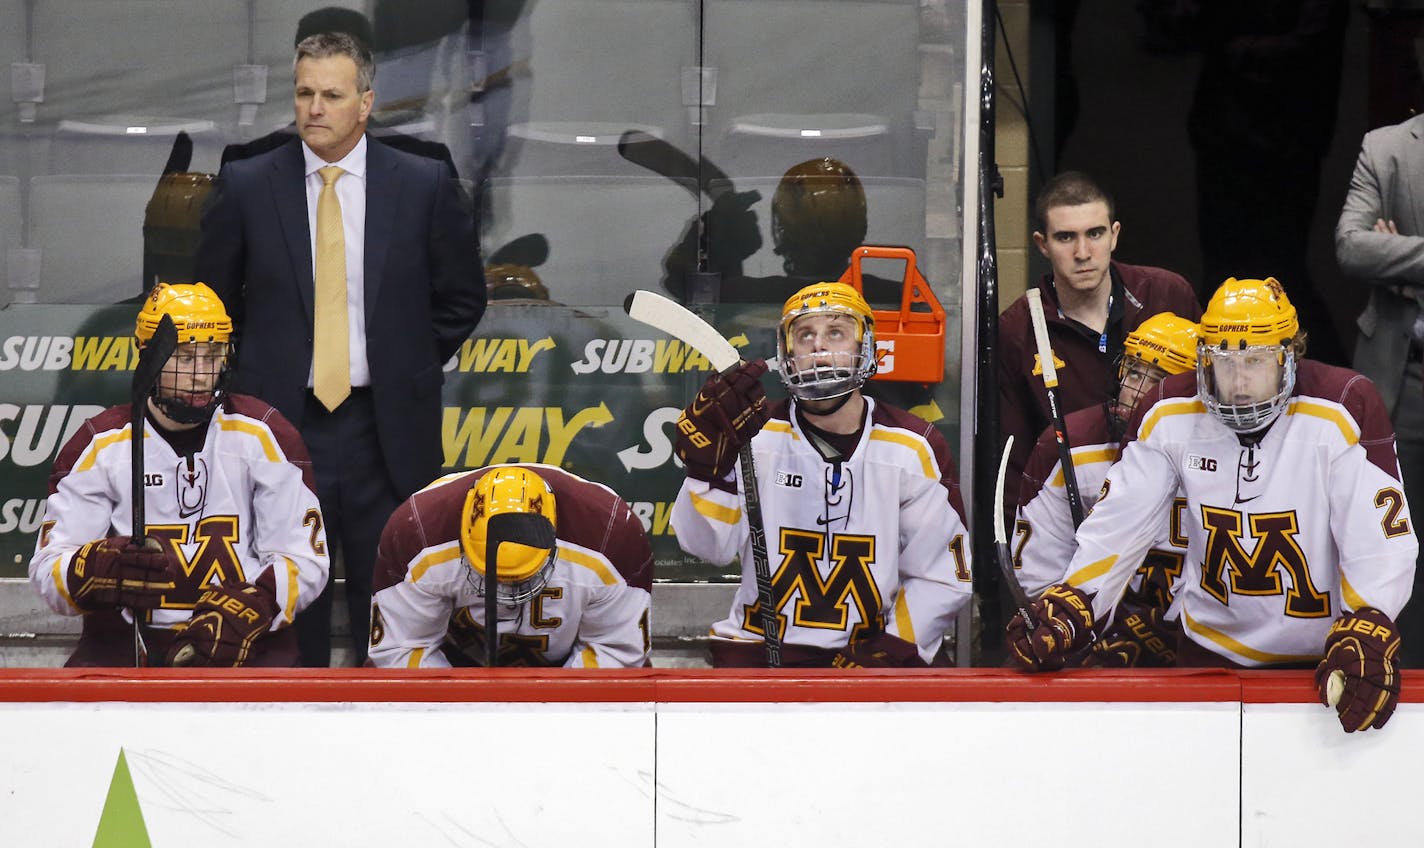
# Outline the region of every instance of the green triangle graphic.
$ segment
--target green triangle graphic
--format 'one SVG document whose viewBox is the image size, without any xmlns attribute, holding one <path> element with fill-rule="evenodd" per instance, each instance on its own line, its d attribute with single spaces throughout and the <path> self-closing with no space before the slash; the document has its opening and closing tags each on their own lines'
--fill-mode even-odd
<svg viewBox="0 0 1424 848">
<path fill-rule="evenodd" d="M 93 844 L 93 848 L 152 848 L 123 749 L 121 748 Z"/>
</svg>

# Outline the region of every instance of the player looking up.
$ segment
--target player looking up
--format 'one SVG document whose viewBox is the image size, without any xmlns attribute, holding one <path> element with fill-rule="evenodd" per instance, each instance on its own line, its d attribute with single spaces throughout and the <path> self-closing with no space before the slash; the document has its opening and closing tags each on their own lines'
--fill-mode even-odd
<svg viewBox="0 0 1424 848">
<path fill-rule="evenodd" d="M 1117 370 L 1117 388 L 1105 403 L 1069 414 L 1065 420 L 1079 491 L 1083 494 L 1085 510 L 1091 510 L 1111 464 L 1117 461 L 1129 417 L 1141 398 L 1151 392 L 1166 376 L 1191 371 L 1195 367 L 1198 324 L 1165 311 L 1145 320 L 1127 336 Z M 1131 582 L 1110 632 L 1093 644 L 1094 653 L 1085 659 L 1087 664 L 1121 666 L 1156 666 L 1173 664 L 1176 638 L 1163 621 L 1172 598 L 1174 581 L 1181 574 L 1187 541 L 1179 534 L 1181 499 L 1174 500 L 1170 513 L 1159 518 L 1155 541 Z M 1064 568 L 1078 548 L 1057 444 L 1051 427 L 1040 437 L 1029 458 L 1020 491 L 1016 560 L 1021 584 L 1032 597 L 1064 578 Z"/>
<path fill-rule="evenodd" d="M 817 283 L 802 289 L 786 301 L 777 334 L 778 373 L 791 398 L 768 405 L 759 380 L 768 367 L 760 358 L 709 378 L 678 421 L 676 452 L 688 471 L 671 514 L 678 541 L 685 551 L 720 566 L 740 557 L 743 576 L 728 617 L 712 627 L 711 652 L 714 666 L 766 665 L 749 526 L 739 496 L 743 482 L 736 458 L 743 444 L 752 445 L 770 563 L 770 582 L 782 643 L 783 664 L 790 666 L 920 666 L 933 660 L 947 627 L 971 593 L 971 568 L 956 471 L 943 435 L 922 419 L 862 395 L 861 388 L 875 370 L 874 320 L 869 305 L 853 287 L 840 283 Z"/>
<path fill-rule="evenodd" d="M 491 517 L 502 515 L 540 516 L 547 521 L 555 547 L 520 543 L 499 545 L 493 570 L 499 640 L 496 661 L 501 666 L 642 667 L 649 659 L 652 552 L 640 521 L 616 492 L 549 465 L 495 465 L 441 478 L 405 501 L 387 523 L 378 546 L 368 651 L 371 664 L 380 667 L 484 666 L 486 655 L 485 595 L 491 570 L 486 551 Z"/>
<path fill-rule="evenodd" d="M 308 456 L 296 431 L 273 408 L 255 398 L 226 391 L 232 324 L 220 300 L 205 284 L 156 285 L 137 316 L 136 334 L 140 348 L 147 345 L 165 314 L 175 322 L 179 342 L 148 398 L 143 479 L 146 535 L 159 543 L 156 551 L 141 549 L 125 534 L 131 515 L 130 406 L 114 406 L 89 420 L 61 450 L 53 466 L 45 517 L 29 570 L 30 580 L 50 608 L 62 615 L 83 615 L 82 634 L 69 666 L 133 666 L 136 662 L 132 618 L 135 614 L 152 663 L 182 655 L 184 665 L 297 665 L 291 619 L 324 588 L 330 570 Z"/>
<path fill-rule="evenodd" d="M 1393 434 L 1378 393 L 1367 379 L 1353 371 L 1300 359 L 1305 344 L 1294 310 L 1277 280 L 1230 279 L 1217 289 L 1202 318 L 1196 377 L 1169 376 L 1133 413 L 1122 458 L 1108 473 L 1103 492 L 1078 534 L 1078 547 L 1063 582 L 1050 587 L 1034 605 L 1035 630 L 1010 622 L 1008 636 L 1013 655 L 1026 669 L 1050 669 L 1093 638 L 1095 626 L 1112 614 L 1178 490 L 1185 496 L 1188 553 L 1175 604 L 1184 627 L 1176 659 L 1180 666 L 1313 667 L 1322 703 L 1329 703 L 1328 680 L 1337 671 L 1345 677 L 1336 712 L 1346 732 L 1384 726 L 1398 701 L 1400 679 L 1395 660 L 1401 641 L 1393 621 L 1410 596 L 1418 543 L 1400 481 Z"/>
</svg>

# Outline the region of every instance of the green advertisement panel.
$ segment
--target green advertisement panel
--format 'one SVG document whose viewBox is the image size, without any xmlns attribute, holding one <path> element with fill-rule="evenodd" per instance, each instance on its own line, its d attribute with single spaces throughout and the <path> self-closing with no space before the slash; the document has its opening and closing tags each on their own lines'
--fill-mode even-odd
<svg viewBox="0 0 1424 848">
<path fill-rule="evenodd" d="M 733 569 L 711 566 L 682 554 L 669 526 L 670 511 L 683 475 L 673 455 L 673 421 L 709 373 L 709 363 L 686 345 L 627 317 L 620 308 L 498 303 L 490 307 L 476 334 L 446 366 L 442 431 L 445 470 L 455 471 L 496 462 L 538 462 L 558 466 L 611 487 L 628 501 L 651 535 L 660 580 L 732 580 Z M 110 405 L 126 402 L 137 353 L 132 334 L 136 304 L 108 306 L 13 305 L 0 311 L 0 577 L 24 577 L 43 515 L 50 468 L 61 447 L 88 418 Z M 871 391 L 936 422 L 955 445 L 958 403 L 957 366 L 942 384 L 876 383 Z M 723 306 L 704 315 L 750 357 L 772 357 L 778 309 L 773 306 Z M 773 376 L 765 380 L 770 397 L 783 395 Z"/>
</svg>

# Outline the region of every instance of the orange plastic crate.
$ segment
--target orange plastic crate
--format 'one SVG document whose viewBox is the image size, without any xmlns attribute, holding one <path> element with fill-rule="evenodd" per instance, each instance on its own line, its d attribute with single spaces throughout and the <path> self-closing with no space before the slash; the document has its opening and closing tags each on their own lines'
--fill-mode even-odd
<svg viewBox="0 0 1424 848">
<path fill-rule="evenodd" d="M 871 309 L 875 322 L 878 370 L 873 380 L 930 383 L 942 381 L 944 374 L 944 346 L 946 313 L 927 282 L 918 270 L 914 251 L 906 247 L 867 246 L 858 247 L 852 255 L 851 264 L 839 280 L 864 293 L 861 264 L 866 258 L 903 260 L 905 267 L 901 304 L 898 310 Z"/>
</svg>

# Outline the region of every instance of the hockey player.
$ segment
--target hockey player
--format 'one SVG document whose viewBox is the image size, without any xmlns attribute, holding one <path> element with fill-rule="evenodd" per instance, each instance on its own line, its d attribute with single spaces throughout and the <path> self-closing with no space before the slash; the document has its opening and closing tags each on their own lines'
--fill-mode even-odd
<svg viewBox="0 0 1424 848">
<path fill-rule="evenodd" d="M 527 544 L 500 544 L 494 568 L 499 637 L 497 663 L 502 666 L 639 667 L 648 664 L 650 645 L 650 607 L 653 558 L 642 524 L 616 492 L 549 465 L 495 465 L 442 478 L 402 503 L 385 527 L 377 553 L 368 656 L 377 667 L 436 667 L 484 665 L 486 656 L 485 591 L 490 570 L 486 552 L 490 518 L 505 514 L 534 515 L 546 518 L 557 543 L 553 548 Z"/>
<path fill-rule="evenodd" d="M 1110 465 L 1118 459 L 1127 421 L 1138 401 L 1168 375 L 1188 372 L 1195 367 L 1198 324 L 1170 313 L 1160 313 L 1147 319 L 1127 336 L 1117 372 L 1117 389 L 1106 403 L 1069 414 L 1064 422 L 1073 451 L 1073 464 L 1085 511 L 1092 508 Z M 1164 617 L 1171 601 L 1175 579 L 1181 575 L 1187 540 L 1180 534 L 1182 499 L 1174 499 L 1170 513 L 1159 519 L 1156 539 L 1132 580 L 1109 633 L 1093 643 L 1093 653 L 1084 659 L 1085 664 L 1119 666 L 1170 666 L 1175 660 L 1175 627 L 1167 627 Z M 1022 484 L 1017 525 L 1019 579 L 1031 597 L 1063 579 L 1065 567 L 1078 547 L 1056 440 L 1051 428 L 1045 431 L 1030 455 Z"/>
<path fill-rule="evenodd" d="M 134 615 L 150 662 L 221 666 L 285 666 L 298 664 L 291 620 L 325 587 L 329 568 L 322 523 L 307 454 L 298 434 L 273 408 L 254 398 L 225 391 L 232 324 L 217 296 L 205 284 L 156 285 L 138 314 L 136 334 L 140 348 L 148 343 L 164 314 L 172 317 L 180 341 L 148 399 L 144 450 L 146 535 L 159 543 L 156 551 L 139 548 L 126 534 L 131 522 L 130 406 L 115 406 L 89 420 L 62 448 L 53 466 L 45 517 L 29 570 L 30 581 L 50 608 L 62 615 L 83 615 L 82 634 L 68 666 L 135 666 Z"/>
<path fill-rule="evenodd" d="M 1015 659 L 1030 670 L 1052 668 L 1091 639 L 1097 622 L 1107 620 L 1160 525 L 1158 520 L 1180 487 L 1187 500 L 1188 558 L 1175 602 L 1185 631 L 1177 649 L 1179 666 L 1313 667 L 1321 701 L 1329 704 L 1331 677 L 1344 678 L 1336 712 L 1346 732 L 1384 726 L 1398 701 L 1400 679 L 1395 660 L 1401 643 L 1394 620 L 1410 595 L 1418 543 L 1400 481 L 1390 423 L 1374 385 L 1356 372 L 1299 359 L 1303 346 L 1296 314 L 1277 280 L 1227 280 L 1214 295 L 1202 319 L 1196 378 L 1170 376 L 1134 413 L 1122 459 L 1109 470 L 1103 494 L 1078 533 L 1079 546 L 1063 582 L 1050 587 L 1034 605 L 1035 630 L 1011 622 L 1008 636 Z"/>
<path fill-rule="evenodd" d="M 767 663 L 748 522 L 739 495 L 743 482 L 736 458 L 743 444 L 752 443 L 771 573 L 771 587 L 786 666 L 922 666 L 932 661 L 949 623 L 971 595 L 971 566 L 956 471 L 945 440 L 933 426 L 906 412 L 862 396 L 861 386 L 875 371 L 873 315 L 857 290 L 842 283 L 818 283 L 802 289 L 785 303 L 777 335 L 778 373 L 791 398 L 768 406 L 759 381 L 768 366 L 759 359 L 711 376 L 677 422 L 676 452 L 688 472 L 672 510 L 672 523 L 683 550 L 717 565 L 741 560 L 742 579 L 728 617 L 712 627 L 711 654 L 715 666 L 759 666 Z"/>
</svg>

